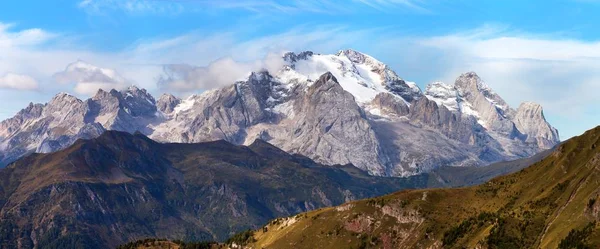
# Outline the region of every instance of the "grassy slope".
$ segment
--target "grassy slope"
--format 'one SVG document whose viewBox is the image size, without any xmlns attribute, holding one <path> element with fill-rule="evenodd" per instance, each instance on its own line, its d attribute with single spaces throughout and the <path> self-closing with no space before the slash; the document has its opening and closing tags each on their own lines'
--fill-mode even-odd
<svg viewBox="0 0 600 249">
<path fill-rule="evenodd" d="M 464 188 L 415 190 L 403 191 L 382 197 L 348 203 L 338 207 L 325 208 L 291 217 L 272 221 L 262 229 L 256 230 L 254 248 L 440 248 L 455 248 L 479 246 L 493 248 L 556 248 L 572 229 L 580 229 L 597 219 L 600 208 L 598 201 L 592 203 L 598 196 L 599 189 L 600 147 L 600 126 L 564 143 L 547 157 L 532 166 L 510 175 L 496 178 L 482 185 Z M 591 236 L 587 242 L 592 248 L 600 247 L 600 229 L 593 227 Z"/>
<path fill-rule="evenodd" d="M 460 187 L 478 185 L 487 182 L 495 177 L 505 175 L 516 172 L 540 161 L 552 153 L 555 149 L 550 149 L 539 153 L 531 157 L 510 161 L 494 163 L 484 167 L 440 167 L 427 174 L 429 179 L 427 186 L 430 188 L 451 187 Z"/>
</svg>

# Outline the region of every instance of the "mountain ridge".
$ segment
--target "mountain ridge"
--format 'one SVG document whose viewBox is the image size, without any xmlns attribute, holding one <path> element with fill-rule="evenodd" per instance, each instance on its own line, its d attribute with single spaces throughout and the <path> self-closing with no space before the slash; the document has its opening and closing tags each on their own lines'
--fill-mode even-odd
<svg viewBox="0 0 600 249">
<path fill-rule="evenodd" d="M 167 237 L 171 239 L 202 240 L 224 240 L 235 232 L 254 227 L 270 219 L 320 207 L 335 205 L 350 200 L 388 193 L 401 188 L 426 185 L 426 177 L 400 179 L 370 176 L 365 172 L 351 165 L 324 166 L 302 156 L 291 155 L 266 142 L 258 140 L 248 146 L 236 145 L 224 140 L 201 143 L 158 143 L 140 133 L 134 134 L 117 131 L 107 131 L 93 139 L 79 139 L 66 149 L 50 153 L 34 153 L 24 157 L 0 170 L 0 232 L 0 248 L 34 248 L 38 246 L 104 248 L 147 237 Z"/>
<path fill-rule="evenodd" d="M 397 176 L 408 176 L 430 171 L 441 166 L 481 166 L 496 162 L 527 157 L 554 146 L 559 141 L 558 132 L 546 122 L 541 106 L 527 104 L 516 110 L 512 109 L 473 73 L 462 74 L 454 85 L 439 93 L 429 86 L 424 93 L 415 84 L 401 78 L 385 64 L 369 56 L 353 50 L 344 50 L 332 55 L 322 55 L 311 52 L 287 53 L 282 58 L 287 64 L 276 72 L 254 72 L 244 81 L 181 99 L 169 94 L 163 94 L 157 100 L 143 89 L 131 87 L 122 91 L 99 91 L 91 98 L 85 101 L 60 93 L 47 104 L 30 105 L 13 117 L 0 123 L 0 166 L 34 151 L 49 152 L 65 148 L 79 138 L 89 138 L 97 136 L 106 130 L 139 131 L 160 142 L 200 142 L 224 139 L 237 144 L 249 144 L 259 137 L 291 153 L 299 153 L 324 164 L 354 164 L 374 175 Z M 330 81 L 335 83 L 331 87 L 317 91 L 319 85 Z M 334 101 L 327 96 L 334 91 L 339 99 Z M 424 148 L 429 148 L 427 154 L 422 153 Z M 462 86 L 460 92 L 455 85 Z"/>
</svg>

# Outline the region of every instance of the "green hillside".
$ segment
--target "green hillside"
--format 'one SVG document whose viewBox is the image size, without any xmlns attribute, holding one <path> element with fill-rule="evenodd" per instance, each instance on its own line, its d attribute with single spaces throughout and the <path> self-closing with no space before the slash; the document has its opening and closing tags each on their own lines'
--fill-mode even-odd
<svg viewBox="0 0 600 249">
<path fill-rule="evenodd" d="M 276 219 L 254 232 L 254 236 L 246 241 L 253 248 L 558 248 L 600 248 L 600 230 L 596 223 L 600 213 L 599 189 L 600 183 L 600 126 L 564 143 L 542 160 L 516 173 L 496 178 L 484 184 L 472 187 L 443 189 L 406 190 L 382 197 L 352 202 L 335 207 L 325 208 L 281 219 Z"/>
</svg>

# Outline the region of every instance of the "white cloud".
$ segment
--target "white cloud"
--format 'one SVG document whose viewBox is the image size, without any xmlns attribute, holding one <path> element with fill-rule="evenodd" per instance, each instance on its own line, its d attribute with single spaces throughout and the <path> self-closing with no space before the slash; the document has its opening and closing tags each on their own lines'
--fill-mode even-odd
<svg viewBox="0 0 600 249">
<path fill-rule="evenodd" d="M 109 92 L 111 89 L 115 89 L 119 90 L 127 86 L 128 81 L 112 69 L 102 68 L 92 65 L 82 61 L 78 61 L 68 65 L 64 71 L 54 74 L 54 78 L 58 83 L 65 84 L 74 84 L 74 91 L 79 94 L 88 95 L 94 94 L 99 88 Z"/>
<path fill-rule="evenodd" d="M 242 61 L 252 61 L 261 59 L 270 53 L 281 53 L 285 51 L 313 50 L 325 53 L 334 52 L 340 49 L 350 47 L 359 43 L 372 42 L 367 38 L 375 37 L 377 32 L 382 29 L 371 29 L 351 30 L 346 27 L 322 25 L 324 26 L 300 27 L 294 27 L 287 31 L 258 37 L 250 39 L 240 39 L 235 30 L 227 31 L 217 34 L 207 34 L 198 31 L 162 40 L 143 40 L 126 52 L 128 60 L 143 61 L 151 61 L 156 64 L 180 64 L 205 65 L 224 57 L 230 57 L 235 60 Z"/>
<path fill-rule="evenodd" d="M 3 88 L 19 90 L 37 90 L 39 87 L 38 82 L 33 78 L 29 76 L 25 75 L 10 73 L 8 73 L 1 77 L 0 78 L 0 88 Z"/>
<path fill-rule="evenodd" d="M 229 57 L 219 59 L 211 63 L 207 66 L 201 67 L 192 66 L 187 64 L 176 64 L 164 65 L 163 70 L 164 74 L 159 77 L 158 82 L 159 87 L 168 91 L 175 91 L 184 93 L 195 92 L 199 90 L 206 90 L 226 86 L 240 80 L 244 80 L 252 72 L 261 71 L 265 70 L 271 72 L 275 72 L 283 67 L 284 62 L 280 54 L 270 53 L 263 59 L 251 62 L 238 62 Z"/>
<path fill-rule="evenodd" d="M 42 44 L 48 41 L 57 35 L 38 29 L 28 29 L 20 31 L 14 32 L 9 32 L 11 28 L 13 28 L 15 24 L 10 24 L 0 23 L 0 49 L 6 49 L 12 47 L 25 47 L 37 45 Z"/>
</svg>

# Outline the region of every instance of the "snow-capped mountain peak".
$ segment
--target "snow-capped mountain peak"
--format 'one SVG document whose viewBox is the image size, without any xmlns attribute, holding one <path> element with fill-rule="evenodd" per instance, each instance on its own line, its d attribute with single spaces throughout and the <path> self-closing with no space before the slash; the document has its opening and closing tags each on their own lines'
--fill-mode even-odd
<svg viewBox="0 0 600 249">
<path fill-rule="evenodd" d="M 445 106 L 451 111 L 459 111 L 460 109 L 458 104 L 458 100 L 460 97 L 458 92 L 454 85 L 450 85 L 442 82 L 433 82 L 427 86 L 424 93 L 426 97 L 434 101 L 439 105 Z"/>
<path fill-rule="evenodd" d="M 427 86 L 425 94 L 427 98 L 434 101 L 439 105 L 443 105 L 449 110 L 460 115 L 473 116 L 479 124 L 486 128 L 491 135 L 497 138 L 507 136 L 513 139 L 517 137 L 526 137 L 526 141 L 533 141 L 543 148 L 550 148 L 559 140 L 557 131 L 547 123 L 540 105 L 532 102 L 525 102 L 516 110 L 512 109 L 505 101 L 474 72 L 468 72 L 459 76 L 453 85 L 446 84 L 439 82 L 435 82 Z"/>
<path fill-rule="evenodd" d="M 343 50 L 337 51 L 339 52 L 334 55 L 339 56 L 344 56 L 347 58 L 352 62 L 358 64 L 365 64 L 372 65 L 373 67 L 382 68 L 387 66 L 383 63 L 377 60 L 371 56 L 351 49 L 345 49 L 347 50 Z"/>
<path fill-rule="evenodd" d="M 441 82 L 433 82 L 427 86 L 424 95 L 429 99 L 435 102 L 439 106 L 444 106 L 450 111 L 457 113 L 475 117 L 482 126 L 486 124 L 481 120 L 478 112 L 473 108 L 472 104 L 465 100 L 462 96 L 460 92 L 455 85 L 452 85 Z"/>
<path fill-rule="evenodd" d="M 475 99 L 480 95 L 484 97 L 486 101 L 490 103 L 504 116 L 509 115 L 511 111 L 509 105 L 496 93 L 474 72 L 468 72 L 459 76 L 455 82 L 456 88 L 464 98 L 473 102 L 477 101 Z"/>
<path fill-rule="evenodd" d="M 368 55 L 352 50 L 342 50 L 335 54 L 318 54 L 308 51 L 297 54 L 291 52 L 284 55 L 283 58 L 288 64 L 274 76 L 284 82 L 307 82 L 310 84 L 315 81 L 324 73 L 329 72 L 338 80 L 343 89 L 351 93 L 360 104 L 370 103 L 377 94 L 385 92 L 395 94 L 401 97 L 408 103 L 422 95 L 421 91 L 415 83 L 404 81 L 392 70 L 388 66 Z"/>
</svg>

